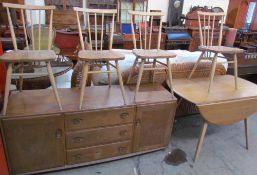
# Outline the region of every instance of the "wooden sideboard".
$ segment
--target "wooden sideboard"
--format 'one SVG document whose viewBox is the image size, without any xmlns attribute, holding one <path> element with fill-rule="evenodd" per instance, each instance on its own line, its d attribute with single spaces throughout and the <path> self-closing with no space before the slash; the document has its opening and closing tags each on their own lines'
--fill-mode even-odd
<svg viewBox="0 0 257 175">
<path fill-rule="evenodd" d="M 140 154 L 165 148 L 169 143 L 176 107 L 176 99 L 171 96 L 169 92 L 159 85 L 146 85 L 141 87 L 137 103 L 133 102 L 134 87 L 126 87 L 126 93 L 129 101 L 128 105 L 124 106 L 119 86 L 112 86 L 110 89 L 108 86 L 86 87 L 86 91 L 83 110 L 78 111 L 79 93 L 79 89 L 59 89 L 59 92 L 64 110 L 60 112 L 56 104 L 51 90 L 40 90 L 26 91 L 11 94 L 7 111 L 7 116 L 0 117 L 9 169 L 12 174 L 17 174 L 36 173 L 50 171 L 104 162 Z"/>
</svg>

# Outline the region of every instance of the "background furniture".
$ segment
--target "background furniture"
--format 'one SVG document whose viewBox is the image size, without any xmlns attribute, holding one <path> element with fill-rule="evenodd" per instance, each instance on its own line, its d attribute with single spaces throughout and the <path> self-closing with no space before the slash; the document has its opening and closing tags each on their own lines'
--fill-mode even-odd
<svg viewBox="0 0 257 175">
<path fill-rule="evenodd" d="M 233 63 L 234 69 L 235 84 L 235 88 L 236 90 L 238 85 L 237 82 L 238 73 L 237 60 L 237 54 L 239 53 L 243 53 L 243 49 L 229 47 L 221 46 L 222 42 L 223 24 L 225 15 L 223 11 L 218 13 L 214 12 L 203 12 L 197 11 L 198 15 L 199 27 L 201 46 L 200 44 L 199 50 L 203 52 L 202 53 L 195 65 L 190 75 L 189 74 L 189 79 L 191 78 L 195 70 L 199 63 L 203 59 L 211 59 L 212 61 L 212 68 L 210 74 L 210 81 L 208 91 L 209 93 L 213 82 L 216 67 L 218 54 L 221 53 L 230 54 L 234 55 L 234 57 L 233 61 L 229 61 L 228 63 Z M 214 24 L 218 21 L 222 22 L 221 23 L 219 33 L 218 46 L 213 43 L 214 30 L 218 27 Z M 214 56 L 212 55 L 210 54 L 214 54 Z M 208 28 L 205 27 L 208 26 Z"/>
<path fill-rule="evenodd" d="M 199 138 L 194 158 L 196 161 L 199 155 L 204 138 L 207 128 L 208 124 L 213 124 L 221 126 L 233 124 L 243 120 L 245 121 L 246 148 L 249 149 L 249 117 L 257 111 L 257 94 L 256 90 L 257 86 L 249 81 L 238 78 L 238 88 L 239 89 L 235 90 L 232 85 L 234 80 L 233 76 L 229 75 L 223 76 L 217 76 L 214 84 L 215 88 L 209 93 L 205 90 L 208 88 L 209 80 L 208 78 L 198 78 L 189 80 L 187 79 L 174 79 L 174 92 L 184 99 L 185 99 L 195 104 L 199 110 L 203 118 L 204 122 Z"/>
<path fill-rule="evenodd" d="M 158 86 L 147 85 L 141 88 L 145 93 L 141 96 L 140 104 L 133 103 L 134 87 L 126 87 L 126 93 L 128 96 L 128 105 L 124 106 L 123 100 L 120 95 L 120 88 L 114 85 L 112 88 L 100 87 L 87 87 L 85 97 L 86 105 L 82 111 L 78 111 L 79 101 L 79 89 L 59 89 L 60 95 L 63 105 L 63 112 L 59 111 L 58 107 L 55 103 L 54 97 L 49 97 L 50 89 L 29 91 L 25 91 L 22 93 L 15 93 L 11 96 L 6 117 L 2 116 L 0 118 L 2 124 L 6 152 L 8 156 L 9 169 L 11 174 L 35 173 L 82 166 L 114 160 L 162 149 L 168 146 L 171 134 L 176 106 L 176 99 L 171 97 L 170 93 Z"/>
<path fill-rule="evenodd" d="M 48 44 L 48 50 L 18 50 L 16 41 L 16 37 L 14 31 L 13 23 L 10 14 L 10 9 L 17 9 L 21 11 L 23 27 L 26 41 L 26 46 L 29 47 L 28 38 L 27 39 L 28 34 L 26 28 L 27 25 L 31 26 L 32 39 L 31 41 L 32 45 L 32 49 L 35 49 L 34 31 L 33 26 L 33 10 L 51 11 L 49 12 L 53 15 L 54 6 L 46 6 L 42 7 L 36 6 L 30 6 L 14 4 L 7 3 L 3 3 L 3 5 L 7 10 L 9 24 L 11 31 L 11 35 L 14 48 L 14 51 L 6 53 L 0 57 L 0 60 L 5 62 L 8 64 L 6 80 L 5 93 L 4 100 L 3 115 L 5 115 L 7 107 L 9 95 L 11 80 L 12 75 L 19 75 L 20 91 L 22 91 L 23 77 L 25 75 L 32 75 L 28 73 L 24 73 L 24 62 L 28 62 L 32 63 L 35 62 L 39 63 L 41 62 L 45 62 L 48 72 L 47 74 L 43 73 L 36 73 L 41 74 L 48 75 L 54 92 L 55 97 L 60 109 L 62 109 L 58 93 L 56 87 L 54 78 L 50 62 L 56 58 L 54 51 L 50 50 L 52 46 L 52 15 L 51 15 L 49 27 Z M 27 9 L 29 10 L 31 19 L 30 20 L 30 24 L 27 24 L 24 22 L 27 21 L 24 17 Z M 41 23 L 39 22 L 38 34 L 39 36 L 38 43 L 41 43 Z M 18 64 L 19 68 L 19 73 L 13 73 L 13 66 Z M 39 11 L 39 19 L 41 18 L 41 14 Z"/>
</svg>

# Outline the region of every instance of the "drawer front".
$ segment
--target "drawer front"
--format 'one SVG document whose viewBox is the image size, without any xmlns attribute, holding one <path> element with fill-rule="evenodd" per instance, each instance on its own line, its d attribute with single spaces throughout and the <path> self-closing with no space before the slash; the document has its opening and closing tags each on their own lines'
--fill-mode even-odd
<svg viewBox="0 0 257 175">
<path fill-rule="evenodd" d="M 66 126 L 67 130 L 70 131 L 82 129 L 92 128 L 101 127 L 107 126 L 124 124 L 129 123 L 133 123 L 133 121 L 135 113 L 134 108 L 120 108 L 122 109 L 107 110 L 91 112 L 75 113 L 67 114 L 65 118 Z"/>
<path fill-rule="evenodd" d="M 128 124 L 130 125 L 124 125 L 112 127 L 100 128 L 93 129 L 80 131 L 70 132 L 69 131 L 66 135 L 66 144 L 68 149 L 75 148 L 85 147 L 90 146 L 96 146 L 98 145 L 111 143 L 120 141 L 129 140 L 132 138 L 132 124 Z"/>
<path fill-rule="evenodd" d="M 79 163 L 92 161 L 109 158 L 117 156 L 119 156 L 131 153 L 131 141 L 125 141 L 127 142 L 122 142 L 110 144 L 94 147 L 87 148 L 83 149 L 78 149 L 68 150 L 67 153 L 67 163 L 70 165 Z"/>
</svg>

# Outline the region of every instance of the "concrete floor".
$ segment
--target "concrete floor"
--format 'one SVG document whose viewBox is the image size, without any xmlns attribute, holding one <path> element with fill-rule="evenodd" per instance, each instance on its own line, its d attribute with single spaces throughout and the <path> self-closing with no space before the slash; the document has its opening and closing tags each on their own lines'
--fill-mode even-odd
<svg viewBox="0 0 257 175">
<path fill-rule="evenodd" d="M 159 151 L 143 155 L 96 165 L 77 168 L 44 174 L 47 175 L 257 175 L 257 113 L 251 117 L 250 142 L 251 140 L 250 150 L 245 150 L 245 138 L 243 121 L 234 125 L 221 127 L 212 125 L 209 125 L 208 129 L 200 155 L 198 160 L 195 164 L 192 159 L 193 158 L 196 145 L 202 122 L 200 115 L 192 116 L 178 119 L 175 121 L 171 140 L 169 146 L 164 150 Z M 165 156 L 177 148 L 183 150 L 187 156 L 187 161 L 184 163 L 177 166 L 167 165 L 164 160 Z M 68 82 L 64 84 L 68 87 Z M 59 88 L 62 85 L 58 84 Z"/>
</svg>

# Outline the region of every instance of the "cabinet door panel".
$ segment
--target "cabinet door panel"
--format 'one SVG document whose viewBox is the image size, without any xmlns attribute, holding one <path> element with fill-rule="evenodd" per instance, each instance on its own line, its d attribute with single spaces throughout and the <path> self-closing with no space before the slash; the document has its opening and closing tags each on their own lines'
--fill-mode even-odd
<svg viewBox="0 0 257 175">
<path fill-rule="evenodd" d="M 13 174 L 17 174 L 41 170 L 51 168 L 62 166 L 65 164 L 66 157 L 65 154 L 65 139 L 63 135 L 64 129 L 64 118 L 59 115 L 53 115 L 51 116 L 33 117 L 14 119 L 3 119 L 3 128 L 5 135 L 5 140 L 7 148 L 8 160 L 10 168 Z"/>
<path fill-rule="evenodd" d="M 174 116 L 176 108 L 176 103 L 164 103 L 166 104 L 149 105 L 143 106 L 139 106 L 137 109 L 136 119 L 135 121 L 134 144 L 134 151 L 138 152 L 139 151 L 145 151 L 155 149 L 162 148 L 167 146 L 169 142 L 172 128 L 173 124 Z"/>
</svg>

